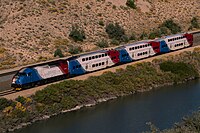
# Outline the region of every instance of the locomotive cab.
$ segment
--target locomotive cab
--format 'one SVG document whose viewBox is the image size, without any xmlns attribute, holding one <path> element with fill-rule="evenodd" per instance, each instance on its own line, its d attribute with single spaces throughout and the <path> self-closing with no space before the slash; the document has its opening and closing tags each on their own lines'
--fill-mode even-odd
<svg viewBox="0 0 200 133">
<path fill-rule="evenodd" d="M 11 87 L 12 87 L 16 90 L 21 90 L 21 89 L 30 87 L 34 86 L 34 82 L 39 80 L 39 78 L 36 74 L 33 69 L 29 68 L 26 68 L 21 70 L 13 77 Z"/>
</svg>

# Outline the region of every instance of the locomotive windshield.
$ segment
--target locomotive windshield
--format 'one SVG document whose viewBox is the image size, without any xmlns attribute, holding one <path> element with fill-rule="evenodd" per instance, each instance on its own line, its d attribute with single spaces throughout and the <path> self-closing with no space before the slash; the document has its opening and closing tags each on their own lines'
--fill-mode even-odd
<svg viewBox="0 0 200 133">
<path fill-rule="evenodd" d="M 21 73 L 21 72 L 16 75 L 17 76 L 26 76 L 26 73 Z"/>
</svg>

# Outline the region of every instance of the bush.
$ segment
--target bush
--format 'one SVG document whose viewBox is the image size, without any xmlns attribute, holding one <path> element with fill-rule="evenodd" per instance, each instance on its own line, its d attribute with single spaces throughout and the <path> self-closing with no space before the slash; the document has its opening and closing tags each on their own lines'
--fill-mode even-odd
<svg viewBox="0 0 200 133">
<path fill-rule="evenodd" d="M 16 99 L 16 101 L 21 102 L 19 103 L 25 104 L 26 102 L 26 98 L 22 96 L 18 96 Z"/>
<path fill-rule="evenodd" d="M 154 31 L 150 33 L 148 38 L 150 39 L 154 39 L 158 37 L 161 37 L 161 31 L 159 30 L 155 30 L 157 31 Z"/>
<path fill-rule="evenodd" d="M 160 69 L 164 71 L 165 72 L 171 72 L 185 78 L 188 77 L 192 76 L 193 75 L 197 77 L 198 75 L 197 71 L 196 71 L 192 65 L 184 63 L 185 62 L 176 62 L 166 61 L 160 64 Z"/>
<path fill-rule="evenodd" d="M 193 17 L 191 21 L 191 24 L 192 28 L 200 28 L 198 21 L 199 20 L 195 17 Z"/>
<path fill-rule="evenodd" d="M 178 24 L 174 23 L 174 22 L 171 18 L 170 20 L 166 20 L 161 26 L 162 27 L 166 27 L 170 30 L 172 34 L 177 34 L 175 33 L 181 32 L 181 28 Z"/>
<path fill-rule="evenodd" d="M 104 26 L 104 24 L 103 20 L 100 20 L 99 23 L 99 25 Z"/>
<path fill-rule="evenodd" d="M 96 45 L 101 48 L 105 48 L 109 46 L 107 41 L 103 39 L 104 40 L 102 40 L 98 42 L 97 43 Z"/>
<path fill-rule="evenodd" d="M 2 110 L 7 107 L 15 104 L 13 103 L 15 102 L 5 99 L 7 98 L 0 98 L 0 110 Z"/>
<path fill-rule="evenodd" d="M 110 43 L 110 44 L 115 45 L 119 45 L 121 43 L 117 40 L 115 39 L 112 39 Z"/>
<path fill-rule="evenodd" d="M 143 32 L 140 37 L 140 40 L 148 39 L 148 37 L 147 33 Z"/>
<path fill-rule="evenodd" d="M 72 26 L 72 29 L 69 35 L 69 37 L 70 37 L 75 41 L 84 41 L 82 40 L 86 39 L 86 37 L 84 32 L 85 31 L 81 29 L 77 26 Z"/>
<path fill-rule="evenodd" d="M 70 47 L 69 45 L 69 51 L 67 51 L 71 54 L 77 54 L 82 52 L 83 51 L 81 47 L 79 46 L 75 46 L 71 45 Z"/>
<path fill-rule="evenodd" d="M 136 40 L 136 37 L 134 33 L 133 32 L 129 38 L 129 40 Z"/>
<path fill-rule="evenodd" d="M 135 0 L 127 0 L 126 5 L 134 9 L 136 9 Z"/>
<path fill-rule="evenodd" d="M 59 48 L 55 50 L 57 51 L 54 52 L 54 57 L 58 56 L 59 57 L 64 57 L 64 55 L 63 55 L 61 50 Z"/>
<path fill-rule="evenodd" d="M 169 30 L 167 27 L 161 27 L 159 28 L 161 36 L 164 35 L 168 35 L 169 33 L 168 29 Z"/>
<path fill-rule="evenodd" d="M 124 41 L 122 39 L 125 34 L 125 32 L 123 28 L 117 23 L 114 24 L 112 23 L 108 24 L 106 27 L 106 31 L 110 39 L 115 39 L 119 41 Z"/>
</svg>

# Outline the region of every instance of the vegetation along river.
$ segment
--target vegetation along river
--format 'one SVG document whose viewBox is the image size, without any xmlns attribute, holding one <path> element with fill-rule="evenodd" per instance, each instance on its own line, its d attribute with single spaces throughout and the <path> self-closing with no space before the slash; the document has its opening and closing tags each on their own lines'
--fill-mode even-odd
<svg viewBox="0 0 200 133">
<path fill-rule="evenodd" d="M 52 118 L 45 121 L 36 122 L 32 125 L 22 129 L 14 132 L 16 133 L 79 133 L 135 133 L 149 130 L 149 126 L 145 123 L 151 122 L 157 126 L 158 128 L 163 129 L 172 127 L 175 122 L 181 121 L 182 117 L 192 114 L 192 112 L 198 110 L 198 107 L 200 107 L 200 80 L 196 80 L 181 84 L 172 86 L 162 87 L 162 89 L 157 89 L 153 91 L 137 94 L 102 103 L 93 107 L 84 108 L 80 110 L 56 116 Z"/>
</svg>

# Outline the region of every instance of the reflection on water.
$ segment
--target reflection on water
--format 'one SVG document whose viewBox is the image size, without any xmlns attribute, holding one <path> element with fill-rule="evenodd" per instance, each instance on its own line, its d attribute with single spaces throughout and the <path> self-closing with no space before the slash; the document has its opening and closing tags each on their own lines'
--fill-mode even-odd
<svg viewBox="0 0 200 133">
<path fill-rule="evenodd" d="M 100 104 L 94 107 L 86 108 L 73 112 L 67 113 L 62 115 L 56 116 L 48 120 L 38 122 L 28 127 L 15 132 L 16 133 L 80 133 L 135 133 L 144 131 L 148 130 L 148 125 L 147 127 L 146 122 L 152 122 L 161 129 L 169 128 L 176 122 L 180 121 L 183 116 L 190 114 L 194 111 L 197 110 L 200 105 L 200 81 L 193 81 L 188 83 L 180 85 L 176 85 L 168 87 L 164 87 L 161 89 L 143 93 L 144 94 L 138 94 L 131 96 L 126 97 Z"/>
</svg>

